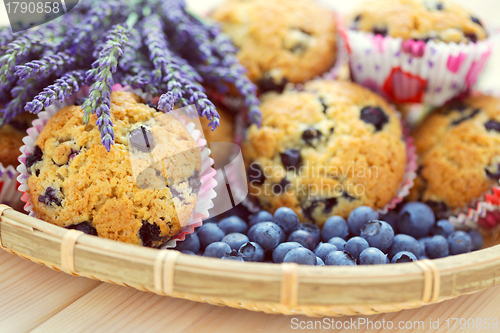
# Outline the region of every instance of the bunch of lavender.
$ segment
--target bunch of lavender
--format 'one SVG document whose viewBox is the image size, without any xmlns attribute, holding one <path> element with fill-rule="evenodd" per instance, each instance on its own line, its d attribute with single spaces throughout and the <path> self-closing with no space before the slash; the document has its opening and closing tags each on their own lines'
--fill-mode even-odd
<svg viewBox="0 0 500 333">
<path fill-rule="evenodd" d="M 244 75 L 245 71 L 234 55 L 235 49 L 228 38 L 221 33 L 217 26 L 199 19 L 189 13 L 183 0 L 82 0 L 78 6 L 67 14 L 42 26 L 13 34 L 7 29 L 0 29 L 0 126 L 24 111 L 38 113 L 56 101 L 64 101 L 86 84 L 90 86 L 90 95 L 82 106 L 85 122 L 90 122 L 90 114 L 96 114 L 102 142 L 109 152 L 114 142 L 114 133 L 110 110 L 110 99 L 111 87 L 115 82 L 141 89 L 159 98 L 158 109 L 168 113 L 176 106 L 195 105 L 199 115 L 208 118 L 213 129 L 219 125 L 219 116 L 212 102 L 208 99 L 203 85 L 210 85 L 223 92 L 230 86 L 236 87 L 245 100 L 251 121 L 259 125 L 261 119 L 255 87 Z"/>
</svg>

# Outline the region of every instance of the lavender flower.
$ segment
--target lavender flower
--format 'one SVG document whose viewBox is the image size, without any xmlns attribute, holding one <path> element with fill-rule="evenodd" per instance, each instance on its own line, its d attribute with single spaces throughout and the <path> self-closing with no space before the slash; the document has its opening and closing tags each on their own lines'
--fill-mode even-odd
<svg viewBox="0 0 500 333">
<path fill-rule="evenodd" d="M 111 87 L 115 81 L 141 89 L 154 96 L 160 95 L 159 109 L 169 111 L 178 106 L 194 105 L 199 115 L 208 118 L 213 129 L 219 125 L 219 116 L 212 102 L 208 99 L 202 84 L 209 84 L 223 91 L 230 86 L 236 87 L 245 99 L 251 118 L 254 122 L 260 122 L 260 113 L 254 87 L 245 76 L 245 71 L 234 56 L 235 49 L 230 40 L 215 26 L 188 13 L 184 0 L 85 0 L 74 10 L 44 25 L 14 34 L 8 29 L 0 29 L 0 106 L 0 126 L 24 110 L 37 113 L 56 101 L 65 101 L 85 83 L 91 85 L 89 97 L 82 105 L 84 122 L 88 122 L 92 113 L 96 114 L 102 142 L 109 152 L 114 141 L 114 134 L 110 111 Z M 114 24 L 126 22 L 129 30 Z"/>
<path fill-rule="evenodd" d="M 85 80 L 85 70 L 76 70 L 64 74 L 61 78 L 57 79 L 55 83 L 47 87 L 30 102 L 26 104 L 25 109 L 27 111 L 36 114 L 56 101 L 62 102 L 74 93 L 79 91 Z"/>
<path fill-rule="evenodd" d="M 114 141 L 114 132 L 110 114 L 111 101 L 110 100 L 110 93 L 113 82 L 112 74 L 116 72 L 118 63 L 118 59 L 123 53 L 122 49 L 128 40 L 129 30 L 119 25 L 112 27 L 108 34 L 107 40 L 99 55 L 99 58 L 92 64 L 93 68 L 87 72 L 87 81 L 94 81 L 90 89 L 89 97 L 82 106 L 84 113 L 83 122 L 88 124 L 91 113 L 95 113 L 98 118 L 96 125 L 100 128 L 102 142 L 109 152 Z"/>
<path fill-rule="evenodd" d="M 60 52 L 53 55 L 48 55 L 39 60 L 35 60 L 27 63 L 23 65 L 16 66 L 16 70 L 15 75 L 19 77 L 20 79 L 25 80 L 29 78 L 34 78 L 38 79 L 47 77 L 53 74 L 60 76 L 74 65 L 76 61 L 75 57 L 71 56 L 64 52 Z"/>
</svg>

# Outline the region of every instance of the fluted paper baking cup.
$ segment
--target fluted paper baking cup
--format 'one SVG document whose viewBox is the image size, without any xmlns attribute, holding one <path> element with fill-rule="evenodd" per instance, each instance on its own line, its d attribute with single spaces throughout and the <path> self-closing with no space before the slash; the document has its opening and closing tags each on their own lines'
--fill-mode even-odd
<svg viewBox="0 0 500 333">
<path fill-rule="evenodd" d="M 17 181 L 18 171 L 11 165 L 5 167 L 1 162 L 0 165 L 0 204 L 5 204 L 19 211 L 22 207 L 21 194 L 17 190 L 18 185 Z"/>
<path fill-rule="evenodd" d="M 356 82 L 371 89 L 396 103 L 421 103 L 433 106 L 441 106 L 451 99 L 473 88 L 491 55 L 493 44 L 491 38 L 475 43 L 461 44 L 438 42 L 433 40 L 426 42 L 419 40 L 405 40 L 388 36 L 375 35 L 371 33 L 349 30 L 347 34 L 347 42 L 350 58 L 351 77 Z"/>
<path fill-rule="evenodd" d="M 215 177 L 216 172 L 212 167 L 213 161 L 210 157 L 210 151 L 204 138 L 203 132 L 197 129 L 195 124 L 187 117 L 174 110 L 172 113 L 186 128 L 200 148 L 202 162 L 200 176 L 201 187 L 198 193 L 197 201 L 192 216 L 182 230 L 161 247 L 166 248 L 175 247 L 177 241 L 185 239 L 185 235 L 194 232 L 195 228 L 201 226 L 203 222 L 209 215 L 208 210 L 213 207 L 213 200 L 216 196 L 214 189 L 217 184 Z M 27 135 L 23 140 L 25 145 L 20 149 L 22 154 L 19 158 L 20 164 L 17 169 L 19 173 L 18 180 L 19 184 L 19 191 L 22 193 L 21 200 L 25 203 L 24 208 L 31 216 L 35 216 L 28 188 L 27 181 L 29 177 L 26 166 L 26 159 L 34 150 L 35 143 L 41 132 L 51 117 L 62 108 L 74 104 L 77 98 L 83 98 L 88 97 L 88 89 L 84 88 L 63 103 L 57 102 L 47 108 L 38 114 L 38 118 L 33 123 L 33 127 L 27 130 Z M 154 99 L 149 95 L 140 90 L 134 90 L 129 87 L 123 87 L 119 84 L 112 87 L 114 91 L 126 91 L 133 92 L 148 102 Z"/>
</svg>

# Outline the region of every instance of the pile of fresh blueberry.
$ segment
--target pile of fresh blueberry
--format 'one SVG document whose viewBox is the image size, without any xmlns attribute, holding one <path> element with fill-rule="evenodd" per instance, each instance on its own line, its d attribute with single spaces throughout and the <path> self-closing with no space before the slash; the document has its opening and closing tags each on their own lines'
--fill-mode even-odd
<svg viewBox="0 0 500 333">
<path fill-rule="evenodd" d="M 418 202 L 411 202 L 381 217 L 373 208 L 365 206 L 359 207 L 352 211 L 347 221 L 339 216 L 331 216 L 325 223 L 322 229 L 312 223 L 300 223 L 297 215 L 292 209 L 284 207 L 278 209 L 273 215 L 266 211 L 261 211 L 250 217 L 248 223 L 236 215 L 224 218 L 217 222 L 206 221 L 195 233 L 186 236 L 185 241 L 177 243 L 176 250 L 188 254 L 242 261 L 282 263 L 291 262 L 307 265 L 370 265 L 408 262 L 427 258 L 432 259 L 465 253 L 483 248 L 483 237 L 476 231 L 456 231 L 453 225 L 446 220 L 435 221 L 435 215 L 428 205 Z"/>
</svg>

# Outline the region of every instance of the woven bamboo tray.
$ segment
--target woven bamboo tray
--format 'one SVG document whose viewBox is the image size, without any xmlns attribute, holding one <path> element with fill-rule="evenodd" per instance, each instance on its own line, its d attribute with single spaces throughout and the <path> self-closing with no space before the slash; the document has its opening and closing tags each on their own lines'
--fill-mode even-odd
<svg viewBox="0 0 500 333">
<path fill-rule="evenodd" d="M 0 240 L 2 249 L 59 271 L 164 295 L 217 305 L 273 313 L 315 316 L 365 315 L 414 308 L 486 289 L 500 283 L 500 245 L 471 253 L 435 260 L 424 260 L 406 264 L 350 267 L 336 266 L 319 267 L 290 264 L 245 263 L 185 255 L 173 250 L 158 250 L 121 243 L 84 234 L 80 231 L 64 229 L 18 212 L 5 205 L 0 205 Z"/>
</svg>

